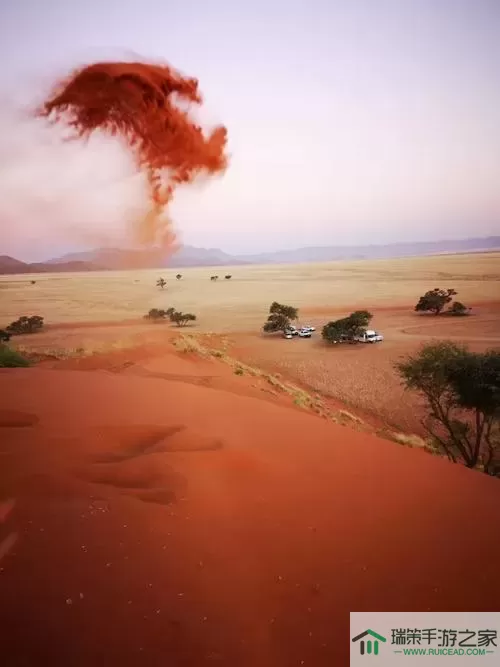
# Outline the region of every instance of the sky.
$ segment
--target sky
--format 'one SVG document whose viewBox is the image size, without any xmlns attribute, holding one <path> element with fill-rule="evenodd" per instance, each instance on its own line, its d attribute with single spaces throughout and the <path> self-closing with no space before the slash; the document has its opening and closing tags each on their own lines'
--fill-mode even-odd
<svg viewBox="0 0 500 667">
<path fill-rule="evenodd" d="M 0 74 L 0 252 L 33 261 L 74 249 L 112 244 L 144 207 L 145 186 L 120 143 L 97 136 L 86 145 L 63 144 L 59 131 L 29 119 L 26 111 L 55 80 L 75 67 L 98 60 L 137 59 L 166 61 L 187 75 L 198 77 L 205 102 L 201 115 L 207 126 L 222 123 L 228 128 L 230 164 L 226 174 L 178 192 L 170 213 L 182 243 L 242 254 L 315 245 L 348 245 L 488 236 L 500 232 L 500 1 L 492 0 L 255 0 L 247 4 L 226 0 L 84 0 L 3 0 L 0 4 L 0 59 L 9 65 Z"/>
</svg>

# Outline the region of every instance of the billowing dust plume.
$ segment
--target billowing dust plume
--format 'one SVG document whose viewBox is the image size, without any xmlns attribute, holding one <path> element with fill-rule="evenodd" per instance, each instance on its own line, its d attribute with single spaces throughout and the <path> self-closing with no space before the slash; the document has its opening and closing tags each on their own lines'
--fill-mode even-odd
<svg viewBox="0 0 500 667">
<path fill-rule="evenodd" d="M 103 62 L 81 68 L 57 85 L 50 96 L 37 110 L 37 115 L 65 125 L 73 131 L 72 138 L 88 138 L 96 132 L 121 139 L 130 151 L 137 167 L 146 175 L 150 202 L 149 211 L 138 221 L 135 230 L 136 241 L 145 246 L 166 251 L 174 244 L 175 238 L 167 209 L 177 185 L 192 182 L 200 173 L 211 174 L 223 172 L 227 165 L 226 147 L 227 133 L 223 126 L 216 127 L 208 137 L 190 116 L 190 106 L 203 103 L 196 79 L 186 78 L 167 66 L 141 63 Z"/>
</svg>

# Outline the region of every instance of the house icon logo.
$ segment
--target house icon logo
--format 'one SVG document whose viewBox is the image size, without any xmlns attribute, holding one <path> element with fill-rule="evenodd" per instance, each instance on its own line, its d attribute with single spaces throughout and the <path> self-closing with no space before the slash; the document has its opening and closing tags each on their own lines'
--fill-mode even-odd
<svg viewBox="0 0 500 667">
<path fill-rule="evenodd" d="M 354 643 L 359 641 L 360 654 L 363 655 L 368 654 L 378 655 L 379 651 L 379 642 L 387 642 L 386 638 L 376 633 L 373 630 L 369 629 L 352 638 L 352 642 Z M 374 639 L 367 639 L 365 643 L 365 637 L 371 637 Z"/>
</svg>

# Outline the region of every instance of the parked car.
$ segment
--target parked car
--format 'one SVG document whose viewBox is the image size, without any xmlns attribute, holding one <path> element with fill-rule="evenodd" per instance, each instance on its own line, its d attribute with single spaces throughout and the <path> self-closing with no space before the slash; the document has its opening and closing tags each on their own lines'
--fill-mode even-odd
<svg viewBox="0 0 500 667">
<path fill-rule="evenodd" d="M 303 328 L 298 331 L 299 338 L 300 337 L 305 337 L 310 338 L 312 335 L 312 333 L 309 328 Z"/>
<path fill-rule="evenodd" d="M 380 342 L 383 341 L 383 335 L 373 330 L 366 330 L 362 335 L 355 338 L 355 340 L 359 342 L 370 343 Z"/>
<path fill-rule="evenodd" d="M 291 325 L 290 326 L 286 328 L 284 333 L 287 334 L 289 334 L 293 336 L 297 336 L 299 333 L 298 329 L 295 326 Z"/>
<path fill-rule="evenodd" d="M 304 325 L 306 326 L 302 326 L 301 329 L 302 331 L 306 331 L 314 332 L 316 330 L 315 327 L 308 325 Z"/>
</svg>

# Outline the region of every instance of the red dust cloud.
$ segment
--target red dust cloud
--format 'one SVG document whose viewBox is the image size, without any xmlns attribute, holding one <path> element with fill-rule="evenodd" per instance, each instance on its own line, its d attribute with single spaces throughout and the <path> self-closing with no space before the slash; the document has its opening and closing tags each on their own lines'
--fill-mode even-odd
<svg viewBox="0 0 500 667">
<path fill-rule="evenodd" d="M 164 253 L 174 248 L 175 238 L 167 211 L 177 185 L 193 182 L 197 175 L 222 173 L 227 167 L 228 159 L 226 154 L 227 132 L 225 127 L 217 126 L 208 137 L 189 115 L 189 105 L 201 105 L 202 97 L 198 90 L 198 81 L 193 78 L 185 78 L 168 66 L 133 62 L 104 62 L 86 66 L 75 71 L 66 79 L 58 83 L 47 100 L 37 110 L 36 115 L 67 125 L 75 132 L 74 138 L 89 138 L 96 130 L 124 140 L 134 159 L 138 168 L 146 174 L 149 190 L 150 210 L 137 225 L 135 231 L 136 239 L 141 245 Z"/>
</svg>

